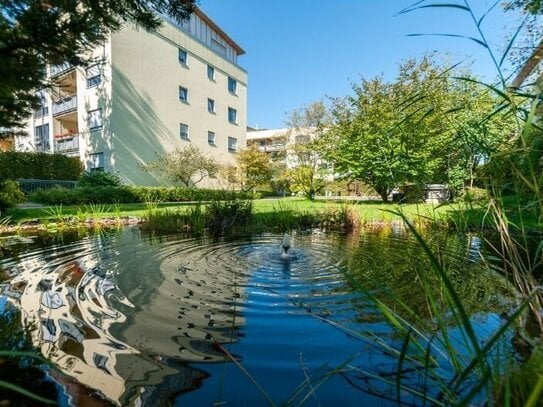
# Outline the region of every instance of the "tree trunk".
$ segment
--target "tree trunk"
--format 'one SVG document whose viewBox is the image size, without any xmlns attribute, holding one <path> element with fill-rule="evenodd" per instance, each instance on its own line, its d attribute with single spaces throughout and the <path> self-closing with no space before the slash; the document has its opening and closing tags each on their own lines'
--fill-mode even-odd
<svg viewBox="0 0 543 407">
<path fill-rule="evenodd" d="M 388 203 L 388 193 L 386 192 L 379 192 L 379 196 L 380 195 L 382 200 L 384 203 Z"/>
</svg>

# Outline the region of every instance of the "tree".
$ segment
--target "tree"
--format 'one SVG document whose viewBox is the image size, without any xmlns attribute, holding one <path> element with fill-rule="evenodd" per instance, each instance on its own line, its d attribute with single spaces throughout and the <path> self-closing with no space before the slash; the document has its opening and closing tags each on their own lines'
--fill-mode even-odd
<svg viewBox="0 0 543 407">
<path fill-rule="evenodd" d="M 461 167 L 461 173 L 456 175 L 455 182 L 461 187 L 467 176 L 473 178 L 473 170 L 481 156 L 491 151 L 490 140 L 496 133 L 483 131 L 484 109 L 478 110 L 479 116 L 465 109 L 473 105 L 474 92 L 466 93 L 466 84 L 470 81 L 454 82 L 451 77 L 451 71 L 433 61 L 431 57 L 425 56 L 419 61 L 411 59 L 400 65 L 398 77 L 393 82 L 385 82 L 381 76 L 370 80 L 363 79 L 360 84 L 353 85 L 354 96 L 335 100 L 333 110 L 334 123 L 327 135 L 327 158 L 333 162 L 337 172 L 353 179 L 359 179 L 372 186 L 386 203 L 391 190 L 407 183 L 449 183 L 455 168 Z"/>
<path fill-rule="evenodd" d="M 200 182 L 207 176 L 215 176 L 219 170 L 219 166 L 214 159 L 203 154 L 197 147 L 190 146 L 182 150 L 177 149 L 146 164 L 140 167 L 145 171 L 152 172 L 156 172 L 164 176 L 174 182 L 179 182 L 186 186 L 195 185 Z"/>
<path fill-rule="evenodd" d="M 240 177 L 239 178 L 242 191 L 247 191 L 255 188 L 260 185 L 268 184 L 272 175 L 272 165 L 269 157 L 266 153 L 259 151 L 256 146 L 251 146 L 239 152 L 236 156 L 236 161 L 238 165 Z"/>
<path fill-rule="evenodd" d="M 180 21 L 189 17 L 196 7 L 196 0 L 105 0 L 101 1 L 91 0 L 1 0 L 0 20 L 0 136 L 21 132 L 22 123 L 31 113 L 32 109 L 38 106 L 40 101 L 37 91 L 48 86 L 45 73 L 47 64 L 60 64 L 66 62 L 76 65 L 86 64 L 89 51 L 104 41 L 109 32 L 119 30 L 124 23 L 133 23 L 147 30 L 157 29 L 162 23 L 158 13 L 167 14 Z"/>
<path fill-rule="evenodd" d="M 323 135 L 330 123 L 330 117 L 327 109 L 323 102 L 318 101 L 290 113 L 287 122 L 289 129 L 287 133 L 288 144 L 286 153 L 287 167 L 286 176 L 289 180 L 293 190 L 302 192 L 309 199 L 313 199 L 315 194 L 325 187 L 325 179 L 329 172 L 328 167 L 322 156 Z"/>
</svg>

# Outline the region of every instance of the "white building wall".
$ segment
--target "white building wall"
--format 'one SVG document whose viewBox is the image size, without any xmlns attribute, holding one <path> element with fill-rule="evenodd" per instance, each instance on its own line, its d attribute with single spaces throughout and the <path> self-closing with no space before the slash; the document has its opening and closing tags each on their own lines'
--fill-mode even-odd
<svg viewBox="0 0 543 407">
<path fill-rule="evenodd" d="M 183 149 L 189 145 L 195 146 L 221 163 L 233 163 L 234 154 L 228 151 L 228 137 L 237 138 L 238 148 L 245 146 L 247 78 L 245 71 L 167 22 L 160 32 L 152 34 L 142 30 L 127 27 L 112 36 L 112 87 L 110 104 L 111 112 L 109 127 L 105 128 L 105 137 L 112 140 L 114 170 L 131 183 L 150 185 L 162 184 L 166 181 L 154 174 L 146 173 L 140 169 L 141 165 L 177 148 Z M 228 107 L 237 110 L 237 124 L 228 123 Z M 180 137 L 180 123 L 189 125 L 189 141 Z M 237 94 L 231 94 L 228 90 L 228 77 L 235 79 L 237 83 Z M 179 100 L 179 86 L 188 89 L 188 103 Z M 178 57 L 180 47 L 187 52 L 187 65 L 180 63 Z M 208 144 L 208 131 L 216 132 L 216 145 Z M 215 113 L 209 113 L 207 108 L 208 98 L 215 100 Z M 208 64 L 215 69 L 215 80 L 210 80 L 207 74 Z M 198 185 L 216 187 L 216 181 L 208 179 Z"/>
<path fill-rule="evenodd" d="M 198 12 L 183 27 L 166 21 L 158 32 L 153 33 L 128 26 L 113 34 L 104 45 L 96 48 L 91 57 L 100 64 L 101 81 L 98 85 L 87 87 L 86 67 L 78 67 L 75 71 L 77 110 L 75 114 L 79 139 L 79 156 L 86 170 L 90 170 L 97 154 L 104 154 L 104 170 L 116 173 L 128 183 L 143 185 L 162 185 L 168 182 L 156 175 L 141 171 L 141 165 L 175 149 L 193 145 L 221 163 L 232 163 L 236 153 L 228 150 L 228 137 L 236 138 L 238 150 L 245 147 L 247 114 L 247 73 L 236 63 L 238 53 L 244 53 L 236 44 L 207 24 L 205 15 Z M 31 137 L 16 139 L 16 149 L 22 151 L 37 151 L 34 142 L 34 130 L 37 125 L 49 123 L 50 152 L 54 152 L 55 119 L 52 114 L 51 94 L 46 96 L 49 114 L 37 119 L 31 118 L 26 129 Z M 101 108 L 102 127 L 91 131 L 89 127 L 89 112 Z M 180 139 L 180 123 L 189 125 L 190 140 Z M 185 87 L 189 93 L 188 104 L 179 100 L 179 86 Z M 235 79 L 237 84 L 236 95 L 228 92 L 228 77 Z M 228 107 L 237 110 L 236 124 L 228 123 Z M 186 66 L 179 62 L 178 53 L 180 48 L 187 52 L 188 58 Z M 219 187 L 217 180 L 208 179 L 198 186 Z M 215 100 L 215 113 L 208 113 L 208 98 Z M 208 130 L 215 133 L 216 144 L 208 144 Z M 214 81 L 208 78 L 208 65 L 215 69 Z M 224 46 L 224 52 L 213 47 L 214 41 Z"/>
</svg>

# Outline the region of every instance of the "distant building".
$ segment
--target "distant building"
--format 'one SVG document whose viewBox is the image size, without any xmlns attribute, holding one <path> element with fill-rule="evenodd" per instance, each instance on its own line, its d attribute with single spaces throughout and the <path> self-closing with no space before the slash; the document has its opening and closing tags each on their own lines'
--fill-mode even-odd
<svg viewBox="0 0 543 407">
<path fill-rule="evenodd" d="M 244 54 L 243 49 L 202 12 L 197 10 L 186 23 L 178 24 L 168 19 L 156 33 L 128 26 L 111 35 L 105 43 L 94 50 L 92 56 L 96 62 L 87 67 L 51 66 L 48 73 L 54 85 L 51 91 L 41 91 L 42 105 L 28 121 L 27 131 L 33 137 L 17 137 L 16 150 L 23 151 L 54 152 L 79 157 L 88 171 L 106 171 L 116 173 L 128 184 L 155 185 L 165 182 L 156 175 L 143 172 L 138 166 L 177 148 L 193 145 L 223 164 L 233 162 L 233 153 L 245 145 L 246 129 L 247 72 L 238 65 L 238 56 Z M 207 180 L 207 186 L 213 186 L 214 180 Z"/>
<path fill-rule="evenodd" d="M 261 151 L 270 155 L 271 159 L 275 161 L 279 160 L 282 161 L 286 160 L 286 152 L 290 137 L 289 128 L 275 129 L 266 129 L 260 130 L 248 127 L 247 130 L 246 140 L 247 146 L 256 146 Z"/>
</svg>

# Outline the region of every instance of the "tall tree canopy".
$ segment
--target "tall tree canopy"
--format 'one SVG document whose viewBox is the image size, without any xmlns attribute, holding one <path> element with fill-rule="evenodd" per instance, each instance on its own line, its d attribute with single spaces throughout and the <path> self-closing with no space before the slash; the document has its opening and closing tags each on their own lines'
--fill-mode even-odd
<svg viewBox="0 0 543 407">
<path fill-rule="evenodd" d="M 286 176 L 293 191 L 302 192 L 307 199 L 313 199 L 315 194 L 324 188 L 326 176 L 329 175 L 327 163 L 323 159 L 322 153 L 324 140 L 323 136 L 330 124 L 330 114 L 322 101 L 318 101 L 289 113 L 287 120 L 288 130 L 285 136 L 288 138 L 286 156 L 287 165 Z"/>
<path fill-rule="evenodd" d="M 197 0 L 4 0 L 0 1 L 0 136 L 5 135 L 20 127 L 23 120 L 31 113 L 31 109 L 39 103 L 36 91 L 46 86 L 45 75 L 47 64 L 60 64 L 66 62 L 76 65 L 84 63 L 87 51 L 104 41 L 108 33 L 120 29 L 124 23 L 132 23 L 148 30 L 154 30 L 160 26 L 161 20 L 158 13 L 166 14 L 180 21 L 189 17 L 195 9 Z"/>
<path fill-rule="evenodd" d="M 468 80 L 454 81 L 451 76 L 451 71 L 433 61 L 431 57 L 426 56 L 419 61 L 411 59 L 403 63 L 395 80 L 387 82 L 381 77 L 368 80 L 363 79 L 360 84 L 353 85 L 354 95 L 335 100 L 333 108 L 334 124 L 328 133 L 327 156 L 334 164 L 336 172 L 363 181 L 372 186 L 385 202 L 392 189 L 407 183 L 447 183 L 461 188 L 466 181 L 473 183 L 474 169 L 484 157 L 488 157 L 496 148 L 506 131 L 503 127 L 491 125 L 485 120 L 489 107 L 495 102 L 489 94 L 475 89 L 476 84 Z"/>
</svg>

